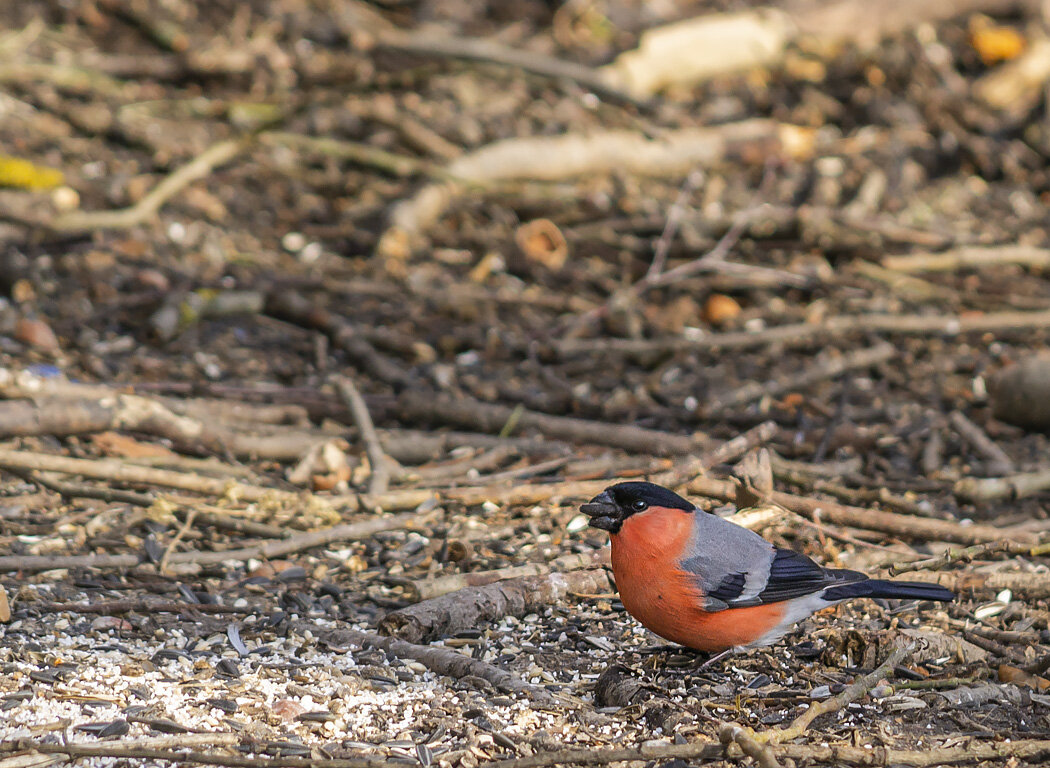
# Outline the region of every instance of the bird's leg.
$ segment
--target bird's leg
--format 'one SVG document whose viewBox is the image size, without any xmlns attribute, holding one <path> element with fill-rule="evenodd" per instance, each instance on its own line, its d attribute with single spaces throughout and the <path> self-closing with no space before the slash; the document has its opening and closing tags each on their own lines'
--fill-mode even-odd
<svg viewBox="0 0 1050 768">
<path fill-rule="evenodd" d="M 740 646 L 733 646 L 712 656 L 701 663 L 700 665 L 695 668 L 695 671 L 703 670 L 732 655 L 733 655 L 743 648 Z"/>
</svg>

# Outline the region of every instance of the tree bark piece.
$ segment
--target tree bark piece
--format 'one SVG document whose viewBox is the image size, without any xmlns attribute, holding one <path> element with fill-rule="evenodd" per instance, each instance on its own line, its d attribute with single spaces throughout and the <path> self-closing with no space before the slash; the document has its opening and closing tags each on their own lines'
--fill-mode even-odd
<svg viewBox="0 0 1050 768">
<path fill-rule="evenodd" d="M 467 588 L 482 586 L 506 580 L 537 576 L 545 576 L 553 571 L 561 573 L 607 565 L 609 564 L 609 549 L 604 547 L 590 554 L 566 554 L 547 563 L 529 563 L 492 570 L 460 573 L 429 579 L 411 582 L 411 588 L 417 600 L 428 600 Z"/>
<path fill-rule="evenodd" d="M 612 588 L 604 569 L 594 569 L 503 581 L 479 587 L 469 587 L 392 612 L 379 622 L 380 633 L 396 636 L 413 643 L 424 642 L 498 620 L 506 616 L 520 617 L 546 606 L 573 592 L 593 594 L 610 592 Z"/>
</svg>

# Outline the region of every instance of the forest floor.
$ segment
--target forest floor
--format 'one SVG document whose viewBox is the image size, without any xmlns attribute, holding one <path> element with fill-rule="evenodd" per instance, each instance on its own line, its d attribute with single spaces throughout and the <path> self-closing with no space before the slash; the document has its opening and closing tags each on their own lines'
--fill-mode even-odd
<svg viewBox="0 0 1050 768">
<path fill-rule="evenodd" d="M 621 0 L 468 2 L 23 0 L 0 10 L 0 768 L 61 763 L 314 767 L 533 768 L 549 765 L 1038 765 L 1050 754 L 1050 363 L 1039 357 L 1050 339 L 1048 48 L 1038 2 L 801 2 L 749 16 L 750 3 Z M 647 477 L 822 563 L 946 584 L 960 595 L 953 604 L 857 601 L 812 616 L 778 644 L 713 663 L 650 634 L 625 612 L 607 568 L 607 534 L 587 526 L 578 506 L 610 483 Z M 690 43 L 722 69 L 686 79 L 667 40 L 657 46 L 664 79 L 651 86 L 617 75 L 620 53 L 646 49 L 644 31 L 707 12 L 725 24 Z M 774 52 L 732 68 L 739 55 Z"/>
</svg>

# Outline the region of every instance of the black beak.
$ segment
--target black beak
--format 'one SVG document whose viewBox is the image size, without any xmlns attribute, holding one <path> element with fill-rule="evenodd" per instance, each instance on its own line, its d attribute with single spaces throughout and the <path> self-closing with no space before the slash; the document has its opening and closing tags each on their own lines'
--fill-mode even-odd
<svg viewBox="0 0 1050 768">
<path fill-rule="evenodd" d="M 589 503 L 581 505 L 580 511 L 591 518 L 589 523 L 591 527 L 602 529 L 615 533 L 620 529 L 623 521 L 623 516 L 618 506 L 609 492 L 605 491 L 591 499 Z"/>
</svg>

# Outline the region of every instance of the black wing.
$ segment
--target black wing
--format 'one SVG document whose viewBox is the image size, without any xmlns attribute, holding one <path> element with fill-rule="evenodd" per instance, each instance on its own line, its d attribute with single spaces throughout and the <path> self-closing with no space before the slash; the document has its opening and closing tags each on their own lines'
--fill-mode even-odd
<svg viewBox="0 0 1050 768">
<path fill-rule="evenodd" d="M 764 604 L 793 599 L 815 593 L 829 586 L 855 582 L 867 579 L 865 575 L 858 572 L 842 569 L 826 569 L 804 555 L 789 549 L 778 548 L 775 551 L 766 585 L 756 598 L 756 604 Z"/>
</svg>

